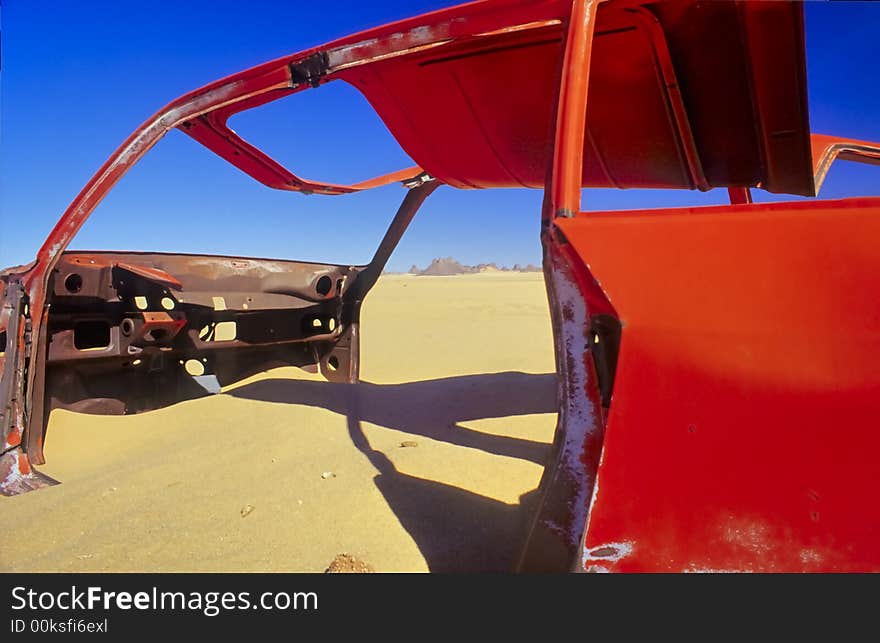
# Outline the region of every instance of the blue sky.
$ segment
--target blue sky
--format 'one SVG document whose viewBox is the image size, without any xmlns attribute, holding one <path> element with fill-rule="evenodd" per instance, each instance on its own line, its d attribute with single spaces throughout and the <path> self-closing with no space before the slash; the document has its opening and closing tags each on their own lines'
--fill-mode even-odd
<svg viewBox="0 0 880 643">
<path fill-rule="evenodd" d="M 324 3 L 258 0 L 166 1 L 3 0 L 0 92 L 0 266 L 28 262 L 65 208 L 102 162 L 133 129 L 167 101 L 208 82 L 269 59 L 316 45 L 362 29 L 455 3 L 424 0 Z M 73 248 L 201 252 L 353 263 L 368 261 L 404 192 L 397 186 L 345 197 L 309 197 L 266 189 L 180 133 L 172 132 L 117 185 L 74 240 Z M 408 160 L 357 91 L 341 83 L 332 84 L 236 117 L 230 123 L 240 133 L 304 176 L 339 182 L 360 179 L 404 166 Z M 879 141 L 880 3 L 808 3 L 806 9 L 812 130 Z M 400 270 L 449 254 L 466 263 L 539 263 L 538 220 L 541 191 L 517 190 L 465 191 L 442 188 L 427 202 L 393 256 L 388 268 Z M 699 193 L 590 190 L 584 196 L 588 209 L 724 203 L 726 192 Z M 823 188 L 823 197 L 880 193 L 880 168 L 839 162 Z"/>
</svg>

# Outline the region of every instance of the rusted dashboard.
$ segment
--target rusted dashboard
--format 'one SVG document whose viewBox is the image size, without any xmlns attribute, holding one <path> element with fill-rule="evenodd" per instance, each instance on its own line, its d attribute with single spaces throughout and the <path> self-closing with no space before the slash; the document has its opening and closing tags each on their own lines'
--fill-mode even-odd
<svg viewBox="0 0 880 643">
<path fill-rule="evenodd" d="M 204 376 L 214 376 L 220 386 L 277 365 L 317 365 L 347 330 L 341 322 L 343 296 L 359 270 L 354 267 L 258 259 L 140 253 L 68 252 L 51 274 L 46 350 L 47 412 L 56 407 L 96 413 L 115 414 L 138 412 L 206 394 Z M 338 359 L 325 364 L 331 371 L 339 367 Z"/>
</svg>

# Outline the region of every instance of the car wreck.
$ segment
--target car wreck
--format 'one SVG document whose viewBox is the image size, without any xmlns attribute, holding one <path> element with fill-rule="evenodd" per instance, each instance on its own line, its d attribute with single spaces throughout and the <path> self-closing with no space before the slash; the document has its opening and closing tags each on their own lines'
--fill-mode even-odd
<svg viewBox="0 0 880 643">
<path fill-rule="evenodd" d="M 609 0 L 485 0 L 403 20 L 256 66 L 193 91 L 163 107 L 120 145 L 65 211 L 31 264 L 4 270 L 0 307 L 0 494 L 15 495 L 58 483 L 39 472 L 49 415 L 54 408 L 97 414 L 129 414 L 164 407 L 279 365 L 317 368 L 330 382 L 358 382 L 361 306 L 422 203 L 441 185 L 462 189 L 526 187 L 545 191 L 539 227 L 558 374 L 558 425 L 518 567 L 521 571 L 880 571 L 880 515 L 876 507 L 880 401 L 880 198 L 816 199 L 830 165 L 837 159 L 880 164 L 880 144 L 811 133 L 807 101 L 803 9 L 800 3 Z M 239 257 L 66 250 L 79 229 L 116 182 L 166 133 L 176 128 L 269 188 L 331 197 L 399 182 L 404 190 L 401 204 L 369 264 L 354 266 Z M 226 123 L 235 114 L 333 82 L 347 83 L 360 91 L 416 165 L 351 186 L 302 178 L 236 134 Z M 602 212 L 590 211 L 589 188 L 727 189 L 730 205 Z M 753 203 L 753 190 L 804 198 L 772 203 Z"/>
</svg>

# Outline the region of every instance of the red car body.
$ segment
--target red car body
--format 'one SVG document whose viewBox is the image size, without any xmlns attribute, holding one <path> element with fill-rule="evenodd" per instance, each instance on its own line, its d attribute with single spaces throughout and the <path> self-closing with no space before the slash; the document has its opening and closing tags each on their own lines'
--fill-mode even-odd
<svg viewBox="0 0 880 643">
<path fill-rule="evenodd" d="M 254 67 L 191 92 L 161 109 L 122 144 L 76 197 L 30 265 L 5 271 L 0 327 L 7 337 L 3 358 L 0 492 L 16 494 L 55 482 L 38 473 L 48 414 L 55 407 L 102 413 L 138 412 L 200 394 L 191 377 L 207 370 L 224 384 L 276 364 L 315 365 L 332 381 L 357 382 L 360 305 L 421 203 L 441 183 L 457 188 L 531 187 L 544 190 L 541 233 L 559 380 L 559 425 L 519 567 L 523 570 L 634 571 L 880 571 L 880 479 L 874 459 L 880 445 L 880 198 L 752 203 L 752 189 L 814 198 L 834 159 L 880 163 L 880 147 L 871 143 L 811 134 L 808 117 L 802 7 L 798 3 L 611 0 L 493 0 L 466 4 L 384 26 Z M 176 127 L 270 188 L 334 196 L 399 181 L 409 190 L 372 263 L 357 267 L 223 257 L 65 251 L 82 224 L 119 178 L 164 135 Z M 235 134 L 225 123 L 235 113 L 339 80 L 359 89 L 418 166 L 356 185 L 336 185 L 299 177 Z M 731 204 L 723 206 L 607 212 L 590 211 L 590 187 L 729 190 Z M 220 338 L 222 324 L 233 324 L 233 335 Z"/>
</svg>

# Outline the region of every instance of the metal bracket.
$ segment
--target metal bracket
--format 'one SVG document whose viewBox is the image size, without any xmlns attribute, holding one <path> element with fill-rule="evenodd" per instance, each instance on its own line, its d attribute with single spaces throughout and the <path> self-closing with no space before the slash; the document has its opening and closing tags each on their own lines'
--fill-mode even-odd
<svg viewBox="0 0 880 643">
<path fill-rule="evenodd" d="M 435 180 L 435 178 L 429 174 L 425 172 L 409 179 L 407 179 L 401 182 L 404 187 L 411 189 L 418 187 L 424 184 Z"/>
<path fill-rule="evenodd" d="M 321 51 L 307 57 L 298 63 L 291 64 L 290 69 L 291 81 L 298 85 L 307 84 L 314 88 L 318 86 L 322 77 L 326 75 L 329 69 L 329 58 L 326 51 Z"/>
</svg>

